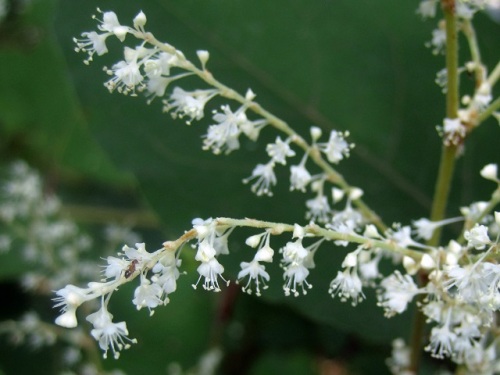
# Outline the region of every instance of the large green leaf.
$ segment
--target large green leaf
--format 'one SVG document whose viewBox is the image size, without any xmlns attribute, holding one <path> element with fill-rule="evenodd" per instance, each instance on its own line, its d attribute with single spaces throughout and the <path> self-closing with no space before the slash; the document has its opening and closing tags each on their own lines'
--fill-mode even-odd
<svg viewBox="0 0 500 375">
<path fill-rule="evenodd" d="M 339 170 L 355 185 L 364 188 L 366 200 L 387 222 L 398 221 L 404 222 L 427 215 L 440 151 L 440 142 L 435 129 L 444 116 L 444 97 L 434 82 L 435 73 L 443 66 L 443 57 L 432 55 L 423 43 L 431 38 L 432 22 L 424 22 L 415 15 L 414 4 L 384 1 L 242 1 L 228 0 L 215 2 L 158 0 L 137 2 L 108 1 L 100 7 L 116 10 L 123 23 L 129 23 L 140 8 L 148 15 L 148 29 L 194 58 L 196 49 L 208 49 L 212 53 L 208 68 L 223 82 L 243 92 L 250 86 L 261 104 L 307 136 L 309 125 L 316 124 L 326 131 L 332 128 L 349 130 L 356 145 L 351 159 L 341 164 Z M 224 216 L 249 217 L 290 222 L 303 222 L 305 195 L 288 192 L 286 170 L 278 172 L 281 180 L 273 198 L 256 198 L 241 182 L 257 163 L 265 161 L 264 143 L 243 142 L 241 150 L 227 157 L 216 156 L 200 151 L 201 137 L 211 120 L 205 119 L 189 127 L 162 114 L 159 102 L 148 106 L 140 99 L 108 94 L 102 84 L 107 78 L 101 68 L 103 63 L 109 65 L 121 58 L 119 45 L 111 54 L 87 68 L 72 51 L 71 38 L 83 31 L 95 29 L 95 22 L 80 16 L 95 13 L 96 1 L 61 2 L 56 23 L 59 36 L 93 133 L 116 165 L 136 176 L 151 207 L 161 217 L 169 235 L 178 236 L 194 217 Z M 311 319 L 357 333 L 371 340 L 387 342 L 390 338 L 408 333 L 408 316 L 386 321 L 370 294 L 370 300 L 355 308 L 330 299 L 326 293 L 330 280 L 335 276 L 346 250 L 325 244 L 318 255 L 318 267 L 311 277 L 315 287 L 306 297 L 285 300 Z M 490 187 L 474 178 L 481 166 L 499 158 L 494 146 L 498 136 L 498 130 L 487 123 L 471 137 L 464 162 L 459 164 L 450 213 L 457 214 L 457 204 L 468 204 L 470 199 L 485 197 Z M 284 301 L 278 284 L 268 292 L 268 298 L 274 301 Z M 265 129 L 262 140 L 273 140 L 277 134 L 271 129 Z M 484 29 L 498 29 L 490 20 L 482 20 Z M 239 258 L 229 268 L 235 276 Z M 210 108 L 215 108 L 223 102 L 215 101 Z M 277 266 L 273 277 L 279 281 Z"/>
</svg>

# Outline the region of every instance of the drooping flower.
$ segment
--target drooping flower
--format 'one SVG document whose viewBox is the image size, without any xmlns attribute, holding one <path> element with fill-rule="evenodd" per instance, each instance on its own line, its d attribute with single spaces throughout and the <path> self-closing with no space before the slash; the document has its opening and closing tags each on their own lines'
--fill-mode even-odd
<svg viewBox="0 0 500 375">
<path fill-rule="evenodd" d="M 273 194 L 271 190 L 272 186 L 276 185 L 277 181 L 274 171 L 275 162 L 271 160 L 266 164 L 258 164 L 254 169 L 251 176 L 242 180 L 245 184 L 253 180 L 256 180 L 251 187 L 252 192 L 253 192 L 259 196 L 264 195 L 272 196 Z"/>
<path fill-rule="evenodd" d="M 144 307 L 149 309 L 151 315 L 153 315 L 154 311 L 153 309 L 157 307 L 163 303 L 162 298 L 163 291 L 160 285 L 156 283 L 151 283 L 147 278 L 141 278 L 141 284 L 135 289 L 133 303 L 136 307 L 138 311 Z"/>
<path fill-rule="evenodd" d="M 312 177 L 305 167 L 305 165 L 307 158 L 307 154 L 305 154 L 301 161 L 298 165 L 292 165 L 290 168 L 290 189 L 291 191 L 295 190 L 299 190 L 305 192 L 306 187 L 312 179 Z"/>
<path fill-rule="evenodd" d="M 402 275 L 397 269 L 393 274 L 382 280 L 380 284 L 381 289 L 378 295 L 378 305 L 384 308 L 385 312 L 385 316 L 390 317 L 394 316 L 395 314 L 399 314 L 406 310 L 408 304 L 413 298 L 417 294 L 421 292 L 416 285 L 410 275 Z"/>
<path fill-rule="evenodd" d="M 171 113 L 172 118 L 182 118 L 187 117 L 186 123 L 190 125 L 193 120 L 199 120 L 204 117 L 204 108 L 207 102 L 219 93 L 218 89 L 197 90 L 190 92 L 186 91 L 179 87 L 175 87 L 169 99 L 163 101 L 164 105 L 164 111 Z"/>
<path fill-rule="evenodd" d="M 132 343 L 137 343 L 137 340 L 128 338 L 128 331 L 125 322 L 113 323 L 112 320 L 113 315 L 109 313 L 104 303 L 103 304 L 100 309 L 96 312 L 88 316 L 87 320 L 95 327 L 91 330 L 91 334 L 99 343 L 100 348 L 104 351 L 103 357 L 107 358 L 108 349 L 112 351 L 115 359 L 119 359 L 120 351 L 124 349 L 128 349 Z"/>
<path fill-rule="evenodd" d="M 430 342 L 425 348 L 425 350 L 431 352 L 431 356 L 441 359 L 447 356 L 451 356 L 453 352 L 453 347 L 456 340 L 457 336 L 453 331 L 451 327 L 451 308 L 448 308 L 447 318 L 445 320 L 442 324 L 432 328 L 430 338 Z"/>
<path fill-rule="evenodd" d="M 348 143 L 345 139 L 349 134 L 349 132 L 339 132 L 333 129 L 330 133 L 330 137 L 328 143 L 319 143 L 317 144 L 320 150 L 326 154 L 328 161 L 336 164 L 345 157 L 348 157 L 351 149 L 353 145 Z"/>
<path fill-rule="evenodd" d="M 88 295 L 87 289 L 83 289 L 72 285 L 69 285 L 57 291 L 56 294 L 58 297 L 54 298 L 55 303 L 54 307 L 61 307 L 62 313 L 55 321 L 55 323 L 63 327 L 69 328 L 73 328 L 77 326 L 76 311 L 80 305 L 90 299 Z"/>
<path fill-rule="evenodd" d="M 306 206 L 308 210 L 306 214 L 306 218 L 314 222 L 326 223 L 329 219 L 331 213 L 331 209 L 329 205 L 327 197 L 320 193 L 314 198 L 306 201 Z"/>
<path fill-rule="evenodd" d="M 266 282 L 270 280 L 270 276 L 265 270 L 265 266 L 261 265 L 255 258 L 250 262 L 241 262 L 240 267 L 242 268 L 238 274 L 238 280 L 248 277 L 248 280 L 245 286 L 242 288 L 245 293 L 252 294 L 251 282 L 255 283 L 255 292 L 257 296 L 261 295 L 260 285 L 263 284 L 263 289 L 267 289 L 267 285 Z"/>
<path fill-rule="evenodd" d="M 292 157 L 296 154 L 291 148 L 289 144 L 290 142 L 290 138 L 284 141 L 278 136 L 276 139 L 275 143 L 269 143 L 266 148 L 268 154 L 274 162 L 279 164 L 286 165 L 286 157 Z"/>
<path fill-rule="evenodd" d="M 350 298 L 353 306 L 355 306 L 366 297 L 362 291 L 362 283 L 356 271 L 353 268 L 349 267 L 342 271 L 338 271 L 337 275 L 330 284 L 328 292 L 333 297 L 339 295 L 342 302 L 346 301 Z"/>
<path fill-rule="evenodd" d="M 477 250 L 482 250 L 488 245 L 492 243 L 488 235 L 488 228 L 483 225 L 476 224 L 471 230 L 464 232 L 464 237 L 468 242 L 468 247 L 473 247 Z"/>
<path fill-rule="evenodd" d="M 218 280 L 219 276 L 226 284 L 230 283 L 221 276 L 224 270 L 224 268 L 215 257 L 206 262 L 202 262 L 198 267 L 197 270 L 200 276 L 196 284 L 192 285 L 195 290 L 202 277 L 204 278 L 203 289 L 217 292 L 221 291 Z"/>
</svg>

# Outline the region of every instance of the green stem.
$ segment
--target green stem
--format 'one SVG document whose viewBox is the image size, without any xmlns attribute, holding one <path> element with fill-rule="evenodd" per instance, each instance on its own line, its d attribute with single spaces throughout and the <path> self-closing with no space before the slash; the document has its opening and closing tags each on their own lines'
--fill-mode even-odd
<svg viewBox="0 0 500 375">
<path fill-rule="evenodd" d="M 481 61 L 481 57 L 478 43 L 475 31 L 473 26 L 470 20 L 462 20 L 462 30 L 468 42 L 472 60 L 474 62 L 475 84 L 477 89 L 480 86 L 485 78 L 484 69 L 483 65 Z"/>
<path fill-rule="evenodd" d="M 441 0 L 446 26 L 446 65 L 448 81 L 446 100 L 446 117 L 450 119 L 458 118 L 459 98 L 458 57 L 458 48 L 457 21 L 455 13 L 455 0 Z M 457 149 L 456 145 L 451 144 L 449 145 L 443 145 L 438 173 L 430 216 L 430 221 L 439 221 L 444 219 L 445 215 L 454 168 Z M 422 312 L 417 309 L 413 321 L 411 341 L 410 345 L 412 350 L 410 361 L 410 371 L 417 373 L 420 363 L 422 338 L 424 334 L 425 323 L 425 319 Z M 441 235 L 441 228 L 437 228 L 433 236 L 428 242 L 427 245 L 434 247 L 439 244 Z M 418 275 L 422 281 L 428 277 L 424 272 Z"/>
<path fill-rule="evenodd" d="M 500 63 L 499 61 L 493 70 L 490 74 L 487 80 L 492 88 L 500 77 Z"/>
<path fill-rule="evenodd" d="M 484 121 L 494 113 L 500 109 L 500 97 L 499 97 L 488 106 L 479 116 L 477 120 L 476 126 L 483 122 Z"/>
</svg>

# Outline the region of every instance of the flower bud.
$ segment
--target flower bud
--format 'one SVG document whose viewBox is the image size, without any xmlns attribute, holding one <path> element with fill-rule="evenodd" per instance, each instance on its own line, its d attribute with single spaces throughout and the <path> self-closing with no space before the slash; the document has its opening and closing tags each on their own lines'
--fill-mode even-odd
<svg viewBox="0 0 500 375">
<path fill-rule="evenodd" d="M 141 11 L 140 11 L 133 20 L 134 26 L 134 28 L 138 29 L 142 29 L 145 25 L 147 21 L 146 15 Z"/>
</svg>

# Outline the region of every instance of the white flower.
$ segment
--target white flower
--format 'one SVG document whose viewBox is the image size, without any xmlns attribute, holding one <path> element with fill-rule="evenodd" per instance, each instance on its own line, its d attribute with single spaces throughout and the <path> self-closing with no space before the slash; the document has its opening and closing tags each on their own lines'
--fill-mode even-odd
<svg viewBox="0 0 500 375">
<path fill-rule="evenodd" d="M 308 283 L 306 279 L 309 274 L 309 270 L 301 263 L 292 263 L 285 267 L 284 277 L 285 281 L 283 288 L 286 296 L 288 296 L 292 293 L 296 298 L 299 294 L 297 287 L 301 287 L 304 295 L 308 293 L 304 287 L 305 285 L 308 289 L 312 289 L 312 285 Z"/>
<path fill-rule="evenodd" d="M 354 146 L 352 144 L 348 144 L 345 139 L 349 134 L 349 132 L 340 132 L 332 130 L 330 134 L 329 142 L 322 144 L 318 143 L 319 149 L 326 154 L 328 161 L 336 164 L 345 157 L 348 157 L 350 153 L 350 149 Z"/>
<path fill-rule="evenodd" d="M 351 298 L 353 307 L 354 306 L 365 298 L 365 296 L 362 291 L 362 283 L 356 271 L 349 267 L 342 272 L 338 271 L 337 277 L 331 281 L 328 292 L 332 297 L 339 295 L 342 302 L 346 302 L 348 298 Z"/>
<path fill-rule="evenodd" d="M 442 28 L 437 28 L 432 31 L 432 40 L 425 45 L 428 47 L 433 47 L 433 53 L 436 54 L 440 53 L 444 49 L 446 42 L 446 33 L 444 29 Z"/>
<path fill-rule="evenodd" d="M 360 261 L 359 270 L 360 274 L 364 281 L 367 281 L 375 279 L 379 277 L 380 275 L 378 267 L 379 262 L 381 258 L 381 252 L 376 256 L 372 258 L 372 259 L 361 262 Z"/>
<path fill-rule="evenodd" d="M 170 99 L 163 101 L 164 105 L 164 112 L 171 112 L 172 118 L 182 118 L 187 117 L 186 123 L 190 125 L 193 120 L 199 120 L 204 117 L 204 107 L 208 101 L 218 94 L 218 90 L 214 89 L 202 90 L 197 90 L 190 92 L 185 91 L 179 87 L 175 87 L 172 94 L 170 95 Z"/>
<path fill-rule="evenodd" d="M 252 180 L 256 179 L 255 183 L 251 187 L 252 192 L 253 192 L 259 196 L 264 195 L 272 196 L 271 186 L 276 185 L 277 181 L 274 171 L 274 167 L 275 165 L 273 160 L 271 160 L 266 164 L 258 164 L 254 169 L 251 176 L 242 181 L 246 184 Z"/>
<path fill-rule="evenodd" d="M 427 240 L 431 239 L 435 230 L 439 227 L 445 225 L 459 221 L 463 220 L 462 216 L 456 218 L 452 218 L 439 221 L 435 222 L 429 220 L 425 218 L 422 218 L 413 222 L 413 226 L 415 227 L 418 237 Z"/>
<path fill-rule="evenodd" d="M 417 13 L 421 15 L 424 18 L 434 18 L 436 14 L 436 6 L 438 1 L 436 0 L 424 0 L 422 1 L 421 1 L 417 10 Z"/>
<path fill-rule="evenodd" d="M 409 368 L 410 362 L 411 349 L 407 346 L 402 338 L 398 338 L 392 341 L 392 348 L 391 357 L 386 360 L 387 364 L 390 369 L 392 374 L 405 375 L 412 375 L 412 372 L 404 372 L 405 369 Z"/>
<path fill-rule="evenodd" d="M 464 19 L 471 20 L 473 16 L 477 9 L 476 10 L 474 6 L 470 6 L 462 1 L 458 1 L 456 4 L 456 12 L 457 16 Z"/>
<path fill-rule="evenodd" d="M 178 65 L 178 56 L 165 52 L 156 53 L 150 58 L 145 60 L 143 64 L 145 73 L 147 78 L 146 89 L 149 95 L 148 103 L 151 103 L 154 98 L 164 96 L 167 87 L 173 81 L 189 75 L 191 73 L 185 73 L 170 77 L 170 68 Z"/>
<path fill-rule="evenodd" d="M 111 69 L 106 70 L 107 74 L 114 76 L 104 84 L 110 92 L 116 90 L 120 93 L 127 95 L 130 93 L 135 96 L 136 85 L 142 89 L 141 82 L 142 84 L 144 78 L 140 70 L 143 58 L 153 53 L 155 53 L 143 47 L 139 46 L 135 50 L 125 46 L 124 53 L 125 59 L 113 65 Z"/>
<path fill-rule="evenodd" d="M 83 303 L 90 299 L 88 290 L 77 287 L 73 285 L 68 285 L 65 287 L 57 291 L 56 294 L 58 297 L 54 298 L 55 303 L 54 307 L 61 307 L 62 313 L 55 321 L 55 323 L 63 327 L 69 328 L 73 328 L 77 326 L 76 309 Z"/>
<path fill-rule="evenodd" d="M 488 236 L 488 229 L 486 226 L 477 224 L 469 231 L 464 231 L 464 237 L 468 242 L 468 247 L 473 247 L 478 250 L 484 249 L 487 245 L 491 244 L 491 240 Z"/>
<path fill-rule="evenodd" d="M 283 262 L 288 263 L 302 263 L 308 254 L 308 250 L 303 247 L 302 243 L 302 239 L 300 238 L 293 242 L 288 242 L 280 251 L 283 255 Z"/>
<path fill-rule="evenodd" d="M 135 17 L 133 20 L 134 28 L 135 28 L 141 31 L 144 31 L 144 27 L 147 21 L 146 15 L 141 11 L 135 16 Z"/>
<path fill-rule="evenodd" d="M 318 194 L 315 198 L 306 201 L 306 206 L 308 210 L 306 214 L 306 218 L 314 222 L 317 221 L 321 223 L 325 223 L 328 222 L 331 211 L 327 198 L 322 194 Z"/>
<path fill-rule="evenodd" d="M 133 303 L 137 308 L 139 310 L 144 307 L 148 308 L 150 312 L 150 315 L 153 315 L 153 309 L 162 304 L 163 302 L 161 298 L 163 291 L 159 284 L 153 283 L 146 279 L 142 279 L 140 286 L 135 289 Z"/>
<path fill-rule="evenodd" d="M 402 275 L 399 271 L 395 271 L 394 273 L 381 281 L 380 285 L 382 289 L 378 295 L 378 305 L 383 307 L 385 311 L 385 316 L 390 317 L 401 313 L 406 310 L 408 303 L 412 300 L 414 296 L 420 292 L 410 275 Z"/>
<path fill-rule="evenodd" d="M 215 155 L 223 151 L 227 154 L 234 150 L 239 149 L 239 137 L 242 131 L 241 126 L 248 122 L 244 106 L 240 107 L 236 112 L 232 112 L 229 106 L 225 105 L 226 106 L 221 106 L 222 112 L 215 112 L 213 118 L 217 123 L 208 127 L 208 130 L 203 143 L 203 149 L 207 150 L 211 149 Z"/>
<path fill-rule="evenodd" d="M 492 98 L 491 92 L 491 88 L 490 84 L 486 81 L 481 84 L 481 85 L 475 94 L 472 100 L 474 106 L 481 111 L 487 108 L 487 107 L 490 103 L 493 97 Z"/>
<path fill-rule="evenodd" d="M 106 278 L 112 278 L 117 279 L 121 276 L 124 269 L 126 269 L 129 264 L 129 262 L 123 259 L 114 257 L 113 256 L 109 256 L 108 255 L 107 260 L 108 265 L 105 270 L 105 274 Z"/>
<path fill-rule="evenodd" d="M 485 166 L 481 169 L 480 174 L 483 178 L 491 180 L 497 182 L 499 182 L 498 177 L 498 168 L 497 164 L 492 163 Z"/>
<path fill-rule="evenodd" d="M 83 39 L 72 38 L 74 42 L 77 46 L 75 49 L 76 53 L 82 51 L 88 53 L 88 58 L 84 61 L 87 65 L 92 60 L 95 53 L 99 56 L 106 54 L 108 50 L 105 42 L 110 33 L 100 34 L 94 31 L 90 32 L 85 32 L 81 34 Z"/>
<path fill-rule="evenodd" d="M 121 41 L 125 40 L 126 35 L 130 30 L 128 27 L 120 25 L 117 17 L 114 12 L 103 12 L 103 21 L 99 20 L 98 29 L 104 33 L 100 34 L 94 31 L 90 32 L 85 32 L 81 34 L 83 39 L 72 38 L 77 47 L 74 49 L 78 52 L 82 51 L 87 53 L 89 57 L 84 61 L 87 65 L 93 59 L 93 55 L 96 53 L 100 56 L 108 52 L 105 42 L 109 36 L 114 35 Z"/>
<path fill-rule="evenodd" d="M 209 239 L 205 239 L 199 243 L 197 252 L 195 256 L 195 260 L 202 262 L 207 262 L 212 259 L 216 256 L 216 250 L 211 243 Z"/>
<path fill-rule="evenodd" d="M 473 264 L 464 265 L 464 267 L 456 266 L 449 267 L 445 272 L 447 279 L 443 284 L 446 289 L 450 289 L 455 286 L 460 299 L 466 302 L 479 302 L 480 298 L 487 295 L 498 270 L 491 267 L 492 263 L 486 263 L 479 261 L 477 263 Z"/>
<path fill-rule="evenodd" d="M 255 284 L 256 295 L 261 296 L 260 285 L 261 284 L 263 285 L 263 289 L 267 289 L 266 281 L 270 281 L 270 276 L 265 270 L 265 266 L 261 265 L 255 258 L 252 262 L 241 262 L 240 266 L 241 270 L 238 274 L 238 280 L 243 279 L 248 276 L 248 281 L 244 287 L 242 288 L 245 293 L 251 294 L 252 292 L 251 286 L 252 280 Z"/>
<path fill-rule="evenodd" d="M 151 264 L 153 258 L 153 254 L 146 251 L 145 247 L 145 243 L 136 243 L 134 249 L 126 245 L 122 246 L 122 251 L 130 261 L 137 260 L 137 268 L 142 268 L 143 265 L 148 265 L 146 266 L 151 267 L 155 264 Z"/>
<path fill-rule="evenodd" d="M 115 35 L 121 41 L 123 41 L 129 29 L 125 26 L 122 26 L 119 22 L 116 14 L 113 11 L 103 12 L 103 19 L 98 26 L 98 29 L 102 31 L 111 33 Z"/>
<path fill-rule="evenodd" d="M 311 289 L 312 285 L 308 283 L 306 279 L 309 274 L 309 268 L 314 268 L 315 266 L 313 259 L 314 254 L 322 241 L 318 241 L 306 249 L 302 244 L 302 236 L 300 236 L 293 242 L 288 242 L 279 252 L 283 254 L 283 258 L 281 262 L 284 270 L 284 276 L 285 282 L 283 288 L 286 296 L 288 296 L 292 293 L 295 297 L 299 295 L 298 287 L 302 287 L 302 294 L 307 294 L 306 288 Z M 294 232 L 301 232 L 303 229 L 296 224 Z"/>
<path fill-rule="evenodd" d="M 136 343 L 138 340 L 128 338 L 128 331 L 125 322 L 115 323 L 112 322 L 112 315 L 107 310 L 104 304 L 98 311 L 88 316 L 87 319 L 95 328 L 91 330 L 91 334 L 99 343 L 100 348 L 104 351 L 103 357 L 107 359 L 107 351 L 111 349 L 115 359 L 119 359 L 119 351 L 129 348 L 131 343 Z"/>
<path fill-rule="evenodd" d="M 299 190 L 305 192 L 306 187 L 312 179 L 310 174 L 305 167 L 305 161 L 298 165 L 294 165 L 290 167 L 291 174 L 290 177 L 290 189 L 291 191 L 295 190 Z"/>
<path fill-rule="evenodd" d="M 258 243 L 254 246 L 248 242 L 254 242 L 249 240 L 250 238 L 254 238 L 259 237 L 261 246 L 254 256 L 254 260 L 260 262 L 272 262 L 274 253 L 274 250 L 270 246 L 270 232 L 269 230 L 260 235 L 250 237 L 246 242 L 249 246 L 253 247 L 257 247 Z"/>
<path fill-rule="evenodd" d="M 266 150 L 268 154 L 275 163 L 286 165 L 286 158 L 289 157 L 295 156 L 295 152 L 289 147 L 290 138 L 284 141 L 283 142 L 279 136 L 276 139 L 275 143 L 271 143 L 267 145 Z"/>
<path fill-rule="evenodd" d="M 450 325 L 451 315 L 451 308 L 448 308 L 447 316 L 444 323 L 442 325 L 434 327 L 431 331 L 430 342 L 425 348 L 426 351 L 430 351 L 432 356 L 441 359 L 446 356 L 450 356 L 453 352 L 453 347 L 456 340 L 457 336 L 451 329 Z"/>
<path fill-rule="evenodd" d="M 220 264 L 216 258 L 212 258 L 207 262 L 202 262 L 197 270 L 200 276 L 196 284 L 192 285 L 195 290 L 202 277 L 204 278 L 203 287 L 205 290 L 209 290 L 217 292 L 221 290 L 219 286 L 218 279 L 219 277 L 228 284 L 229 282 L 224 279 L 221 275 L 225 268 Z"/>
<path fill-rule="evenodd" d="M 451 331 L 448 325 L 433 327 L 431 331 L 430 343 L 424 348 L 428 351 L 430 351 L 432 356 L 437 358 L 442 359 L 446 356 L 450 356 L 453 351 L 453 345 L 456 340 L 457 335 Z"/>
<path fill-rule="evenodd" d="M 163 303 L 166 304 L 169 302 L 168 295 L 175 291 L 177 286 L 176 281 L 179 277 L 180 273 L 178 269 L 181 265 L 182 261 L 176 257 L 175 252 L 169 252 L 160 259 L 158 263 L 154 266 L 152 270 L 155 275 L 150 279 L 155 283 L 161 286 L 162 289 L 166 296 L 164 299 Z"/>
</svg>

